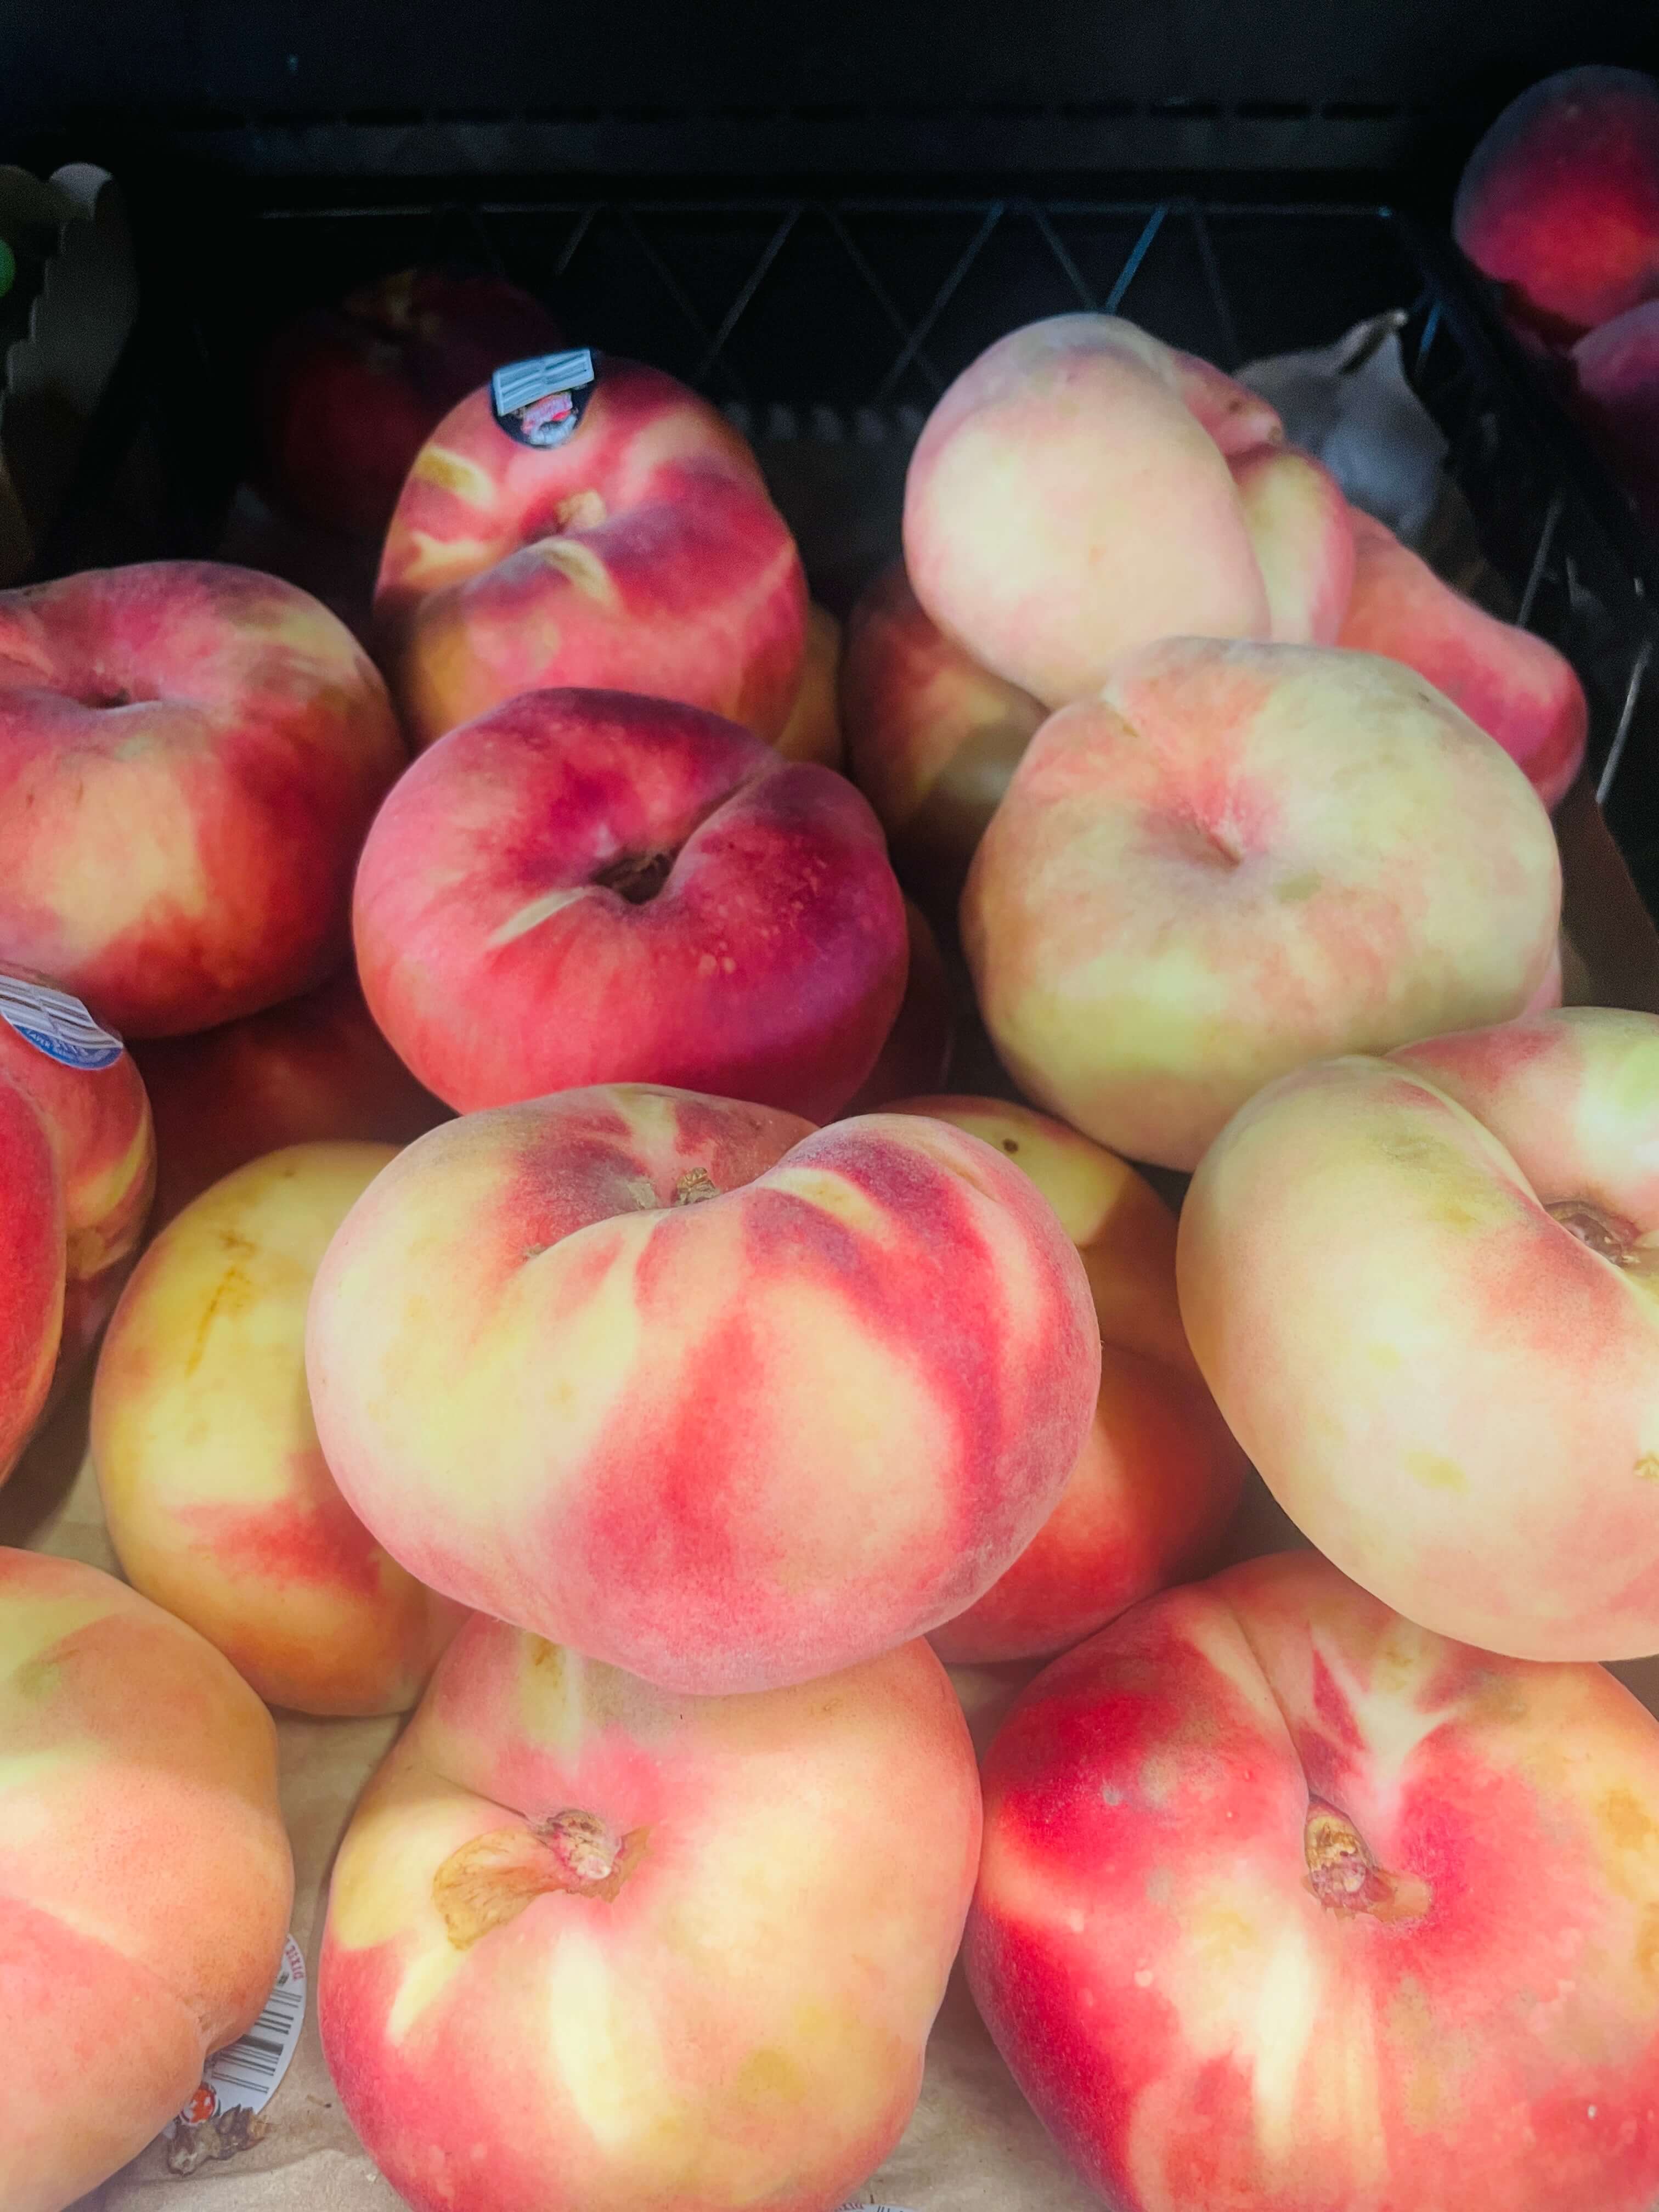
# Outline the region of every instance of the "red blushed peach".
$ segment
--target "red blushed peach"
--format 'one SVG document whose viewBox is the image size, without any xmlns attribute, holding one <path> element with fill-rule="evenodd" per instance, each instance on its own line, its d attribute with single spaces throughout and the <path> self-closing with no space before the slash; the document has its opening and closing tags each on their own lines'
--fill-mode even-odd
<svg viewBox="0 0 1659 2212">
<path fill-rule="evenodd" d="M 0 2075 L 0 2166 L 6 2212 L 62 2212 L 144 2148 L 198 2084 L 205 2057 L 250 2028 L 270 1994 L 281 1958 L 293 1889 L 290 1855 L 277 1804 L 276 1737 L 268 1713 L 227 1662 L 195 1633 L 110 1577 L 72 1561 L 0 1549 L 0 1958 L 4 1958 L 7 2054 Z"/>
<path fill-rule="evenodd" d="M 148 1036 L 194 1030 L 248 1013 L 313 986 L 338 965 L 346 948 L 352 870 L 370 818 L 405 757 L 383 684 L 343 625 L 306 593 L 274 578 L 212 562 L 162 562 L 83 574 L 0 594 L 0 957 L 48 975 L 127 1036 Z"/>
<path fill-rule="evenodd" d="M 421 1587 L 381 1551 L 343 1501 L 319 1449 L 304 1380 L 305 1310 L 318 1263 L 344 1215 L 395 1152 L 390 1146 L 339 1143 L 290 1146 L 239 1169 L 194 1200 L 149 1247 L 125 1288 L 100 1352 L 92 1401 L 91 1446 L 111 1540 L 130 1583 L 214 1643 L 267 1703 L 325 1716 L 401 1712 L 413 1704 L 461 1617 L 459 1607 Z"/>
<path fill-rule="evenodd" d="M 1225 1121 L 1262 1085 L 1290 1068 L 1344 1050 L 1382 1049 L 1464 1023 L 1507 1018 L 1550 982 L 1558 956 L 1560 865 L 1547 814 L 1513 761 L 1452 703 L 1399 663 L 1346 650 L 1174 638 L 1123 659 L 1099 697 L 1056 714 L 1033 740 L 976 854 L 963 897 L 962 934 L 988 1035 L 1022 1092 L 1131 1158 L 1190 1170 Z"/>
<path fill-rule="evenodd" d="M 1458 244 L 1477 267 L 1502 287 L 1506 305 L 1514 318 L 1542 337 L 1568 341 L 1659 292 L 1659 83 L 1638 71 L 1593 65 L 1563 71 L 1531 87 L 1505 109 L 1477 146 L 1464 171 L 1454 206 L 1453 228 Z"/>
<path fill-rule="evenodd" d="M 352 1139 L 401 1145 L 446 1118 L 447 1109 L 416 1082 L 377 1029 L 363 1000 L 354 967 L 348 963 L 327 983 L 298 998 L 198 1035 L 141 1043 L 134 1054 L 149 1097 L 156 1132 L 157 1187 L 152 1227 L 160 1230 L 203 1191 L 240 1166 L 293 1144 Z"/>
<path fill-rule="evenodd" d="M 832 2212 L 894 2147 L 916 2101 L 927 2034 L 942 1999 L 973 1883 L 981 1819 L 973 1749 L 943 1668 L 918 1643 L 806 1686 L 719 1698 L 667 1697 L 627 1674 L 481 1618 L 460 1632 L 411 1726 L 370 1785 L 341 1847 L 332 1880 L 319 1991 L 323 2044 L 346 2112 L 381 2170 L 416 2212 Z"/>
<path fill-rule="evenodd" d="M 308 1367 L 319 1437 L 343 1494 L 388 1552 L 427 1585 L 672 1688 L 702 1693 L 768 1687 L 833 1671 L 940 1625 L 980 1596 L 1036 1532 L 1076 1462 L 1099 1382 L 1099 1339 L 1082 1262 L 1051 1211 L 1021 1172 L 980 1140 L 938 1122 L 878 1114 L 820 1130 L 766 1109 L 641 1086 L 615 1086 L 471 1115 L 420 1138 L 376 1179 L 347 1218 L 319 1270 L 308 1322 Z"/>
<path fill-rule="evenodd" d="M 75 1376 L 115 1302 L 145 1228 L 154 1186 L 155 1146 L 148 1102 L 132 1059 L 75 1000 L 34 976 L 0 975 L 0 1111 L 5 1159 L 0 1176 L 0 1480 L 3 1480 L 33 1428 Z"/>
<path fill-rule="evenodd" d="M 1334 478 L 1319 462 L 1297 448 L 1269 445 L 1249 450 L 1230 463 L 1267 597 L 1271 639 L 1283 643 L 1335 645 L 1353 585 L 1355 558 L 1354 526 L 1348 504 Z"/>
<path fill-rule="evenodd" d="M 810 762 L 839 770 L 843 765 L 844 749 L 837 697 L 842 647 L 842 626 L 828 611 L 812 602 L 808 607 L 804 659 L 797 695 L 786 725 L 775 741 L 775 749 L 784 758 Z"/>
<path fill-rule="evenodd" d="M 933 1646 L 948 1663 L 985 1663 L 1048 1656 L 1069 1647 L 1150 1593 L 1201 1570 L 1216 1554 L 1241 1491 L 1246 1463 L 1203 1383 L 1185 1340 L 1175 1289 L 1176 1220 L 1150 1185 L 1115 1156 L 1031 1109 L 990 1099 L 946 1097 L 913 1099 L 892 1109 L 950 1122 L 994 1146 L 1031 1178 L 1080 1252 L 1090 1282 L 1103 1346 L 1101 1385 L 1090 1434 L 1057 1504 L 1024 1553 L 975 1604 L 932 1633 Z"/>
<path fill-rule="evenodd" d="M 800 685 L 807 602 L 804 575 L 790 532 L 770 501 L 750 448 L 714 409 L 663 373 L 627 361 L 603 360 L 580 424 L 562 447 L 540 450 L 520 443 L 495 420 L 488 387 L 468 397 L 440 424 L 412 468 L 387 534 L 375 597 L 376 632 L 414 743 L 422 746 L 510 697 L 548 686 L 613 687 L 677 701 L 728 716 L 770 742 L 784 731 Z"/>
<path fill-rule="evenodd" d="M 377 541 L 383 537 L 411 465 L 443 416 L 501 365 L 556 349 L 565 343 L 560 327 L 537 300 L 501 278 L 412 267 L 358 288 L 337 307 L 312 309 L 279 329 L 260 360 L 257 381 L 264 479 L 280 507 L 323 529 Z"/>
<path fill-rule="evenodd" d="M 1601 452 L 1616 480 L 1632 497 L 1651 529 L 1659 529 L 1659 300 L 1645 301 L 1586 334 L 1571 350 L 1575 411 Z"/>
<path fill-rule="evenodd" d="M 896 1100 L 931 1091 L 944 1081 L 954 1042 L 955 1017 L 953 985 L 937 939 L 921 909 L 908 899 L 904 902 L 909 953 L 905 990 L 896 1017 L 869 1076 L 844 1110 L 844 1116 L 881 1110 Z"/>
<path fill-rule="evenodd" d="M 901 562 L 883 572 L 864 592 L 850 615 L 841 678 L 841 707 L 853 777 L 870 799 L 884 826 L 899 876 L 937 907 L 953 912 L 969 860 L 1028 744 L 1047 715 L 1039 701 L 985 670 L 945 635 L 918 604 Z"/>
<path fill-rule="evenodd" d="M 868 1075 L 904 993 L 906 945 L 902 901 L 875 816 L 851 785 L 827 768 L 787 761 L 738 726 L 692 708 L 627 694 L 571 690 L 530 693 L 452 732 L 412 766 L 384 806 L 367 842 L 357 880 L 355 921 L 359 969 L 374 1018 L 416 1077 L 462 1112 L 609 1080 L 645 1080 L 693 1088 L 827 1118 Z"/>
<path fill-rule="evenodd" d="M 1115 317 L 1078 313 L 1037 323 L 999 340 L 962 374 L 934 408 L 916 445 L 907 475 L 903 521 L 905 564 L 918 601 L 950 638 L 997 675 L 1053 707 L 1097 691 L 1121 653 L 1172 633 L 1234 637 L 1265 636 L 1270 618 L 1267 594 L 1227 459 L 1182 396 L 1182 374 L 1169 350 Z"/>
<path fill-rule="evenodd" d="M 1180 1301 L 1195 1356 L 1234 1431 L 1286 1513 L 1344 1571 L 1413 1620 L 1492 1650 L 1540 1659 L 1631 1658 L 1659 1651 L 1659 1183 L 1651 1135 L 1659 1115 L 1659 1018 L 1576 1007 L 1411 1046 L 1381 1060 L 1353 1056 L 1296 1073 L 1253 1099 L 1212 1146 L 1187 1195 L 1179 1237 Z"/>
<path fill-rule="evenodd" d="M 1659 1984 L 1652 1966 L 1659 1912 L 1659 1725 L 1602 1668 L 1501 1660 L 1409 1626 L 1308 1552 L 1262 1559 L 1152 1600 L 1045 1670 L 1022 1696 L 985 1759 L 985 1844 L 963 1951 L 976 2002 L 1017 2079 L 1065 2153 L 1115 2212 L 1459 2212 L 1472 2203 L 1510 2212 L 1647 2212 L 1659 2192 Z"/>
<path fill-rule="evenodd" d="M 1583 757 L 1589 714 L 1582 686 L 1569 661 L 1548 642 L 1515 625 L 1499 621 L 1447 584 L 1381 523 L 1356 511 L 1352 516 L 1356 553 L 1352 591 L 1341 621 L 1339 642 L 1345 647 L 1382 655 L 1413 668 L 1500 744 L 1528 776 L 1547 806 L 1553 807 L 1565 796 Z"/>
</svg>

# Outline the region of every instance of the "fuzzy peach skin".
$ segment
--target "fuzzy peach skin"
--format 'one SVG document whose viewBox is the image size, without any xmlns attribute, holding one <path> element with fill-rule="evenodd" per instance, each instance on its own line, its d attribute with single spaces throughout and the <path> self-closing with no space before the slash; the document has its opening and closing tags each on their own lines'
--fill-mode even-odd
<svg viewBox="0 0 1659 2212">
<path fill-rule="evenodd" d="M 462 1112 L 612 1079 L 664 1082 L 828 1118 L 869 1074 L 905 990 L 906 937 L 902 900 L 875 815 L 847 780 L 817 765 L 788 762 L 736 725 L 690 707 L 623 693 L 556 690 L 525 695 L 453 732 L 415 763 L 385 805 L 367 841 L 356 884 L 354 921 L 359 971 L 374 1018 L 418 1080 Z"/>
<path fill-rule="evenodd" d="M 644 1086 L 613 1086 L 471 1115 L 420 1138 L 375 1180 L 347 1218 L 319 1269 L 308 1324 L 308 1369 L 319 1439 L 343 1492 L 389 1552 L 428 1586 L 671 1688 L 701 1693 L 764 1688 L 834 1671 L 934 1627 L 969 1605 L 1018 1554 L 1049 1511 L 1080 1449 L 1099 1380 L 1099 1340 L 1082 1263 L 1052 1212 L 1020 1171 L 972 1136 L 934 1122 L 878 1114 L 821 1130 L 763 1108 Z"/>
<path fill-rule="evenodd" d="M 993 1099 L 950 1096 L 908 1099 L 890 1109 L 950 1122 L 994 1146 L 1031 1178 L 1080 1252 L 1089 1279 L 1103 1343 L 1102 1382 L 1089 1435 L 1058 1503 L 1026 1550 L 974 1605 L 933 1632 L 933 1646 L 948 1663 L 986 1663 L 1048 1656 L 1069 1647 L 1152 1591 L 1201 1571 L 1215 1556 L 1241 1492 L 1246 1463 L 1202 1382 L 1185 1339 L 1176 1293 L 1176 1220 L 1152 1188 L 1117 1157 L 1031 1109 Z"/>
<path fill-rule="evenodd" d="M 800 684 L 805 635 L 807 587 L 792 537 L 769 498 L 750 448 L 712 407 L 664 373 L 636 363 L 604 359 L 581 423 L 563 447 L 538 450 L 520 444 L 494 420 L 488 386 L 463 400 L 440 424 L 414 464 L 388 531 L 375 593 L 375 634 L 417 748 L 520 692 L 576 684 L 645 692 L 727 715 L 769 742 L 785 729 Z"/>
<path fill-rule="evenodd" d="M 867 586 L 849 616 L 841 678 L 841 708 L 852 776 L 872 802 L 885 829 L 900 878 L 939 905 L 954 908 L 969 861 L 1030 738 L 1047 716 L 1040 702 L 982 668 L 942 633 L 917 602 L 901 563 L 895 563 Z"/>
<path fill-rule="evenodd" d="M 1458 186 L 1452 220 L 1456 241 L 1474 264 L 1502 287 L 1505 305 L 1514 319 L 1544 338 L 1565 343 L 1659 292 L 1659 82 L 1640 71 L 1595 65 L 1568 70 L 1536 83 L 1510 104 L 1476 146 Z"/>
<path fill-rule="evenodd" d="M 1341 621 L 1339 641 L 1345 647 L 1382 655 L 1413 668 L 1498 742 L 1522 769 L 1548 808 L 1564 798 L 1583 758 L 1588 727 L 1588 708 L 1583 688 L 1570 662 L 1546 640 L 1492 616 L 1444 581 L 1381 523 L 1355 510 L 1352 520 L 1356 553 L 1352 590 Z"/>
<path fill-rule="evenodd" d="M 904 995 L 892 1026 L 869 1076 L 843 1111 L 843 1116 L 882 1110 L 895 1101 L 932 1091 L 943 1084 L 953 1048 L 956 1027 L 954 988 L 937 937 L 920 908 L 908 898 L 904 902 L 909 956 Z"/>
<path fill-rule="evenodd" d="M 1559 984 L 1559 861 L 1547 814 L 1514 762 L 1454 705 L 1400 663 L 1346 650 L 1175 638 L 1124 658 L 1099 697 L 1056 714 L 1033 741 L 976 854 L 963 896 L 962 937 L 990 1038 L 1022 1092 L 1128 1158 L 1190 1170 L 1230 1115 L 1264 1084 L 1291 1068 L 1343 1050 L 1382 1049 L 1458 1025 L 1506 1018 Z"/>
<path fill-rule="evenodd" d="M 722 1698 L 668 1697 L 629 1675 L 481 1617 L 458 1637 L 410 1729 L 368 1789 L 335 1866 L 319 1985 L 323 2044 L 346 2112 L 380 2169 L 416 2212 L 833 2212 L 896 2142 L 918 2096 L 927 2034 L 942 1997 L 972 1887 L 981 1825 L 969 1735 L 941 1667 L 917 1642 L 814 1683 Z"/>
<path fill-rule="evenodd" d="M 1115 2212 L 1649 2212 L 1659 2194 L 1659 1724 L 1601 1668 L 1501 1660 L 1416 1628 L 1362 1593 L 1315 1553 L 1271 1556 L 1150 1601 L 1041 1674 L 1006 1719 L 984 1763 L 986 1838 L 964 1952 L 975 1999 L 1015 2076 L 1066 2155 Z"/>
<path fill-rule="evenodd" d="M 1267 596 L 1269 617 L 1267 635 L 1277 642 L 1333 645 L 1337 641 L 1354 580 L 1355 552 L 1353 514 L 1335 478 L 1312 455 L 1284 445 L 1263 445 L 1231 459 L 1230 465 Z"/>
<path fill-rule="evenodd" d="M 804 656 L 798 690 L 787 720 L 775 743 L 775 749 L 786 759 L 811 762 L 840 770 L 845 760 L 837 695 L 842 651 L 842 625 L 825 608 L 811 602 L 807 612 Z"/>
<path fill-rule="evenodd" d="M 91 1447 L 112 1543 L 131 1583 L 208 1638 L 268 1703 L 321 1716 L 395 1713 L 410 1707 L 463 1615 L 452 1601 L 421 1587 L 379 1547 L 343 1502 L 320 1450 L 304 1380 L 305 1314 L 317 1267 L 345 1214 L 396 1152 L 391 1146 L 335 1142 L 288 1147 L 235 1170 L 193 1201 L 149 1248 L 123 1294 L 100 1355 L 92 1401 Z"/>
<path fill-rule="evenodd" d="M 298 587 L 251 571 L 207 562 L 160 562 L 83 574 L 0 594 L 0 957 L 46 973 L 129 1037 L 177 1034 L 237 1018 L 311 988 L 338 965 L 346 948 L 352 868 L 372 815 L 404 762 L 402 744 L 380 678 L 340 621 Z"/>
<path fill-rule="evenodd" d="M 953 382 L 928 417 L 908 467 L 903 514 L 904 560 L 918 602 L 945 634 L 985 667 L 1053 708 L 1098 690 L 1119 654 L 1160 636 L 1189 633 L 1226 638 L 1266 635 L 1269 602 L 1226 458 L 1182 398 L 1181 374 L 1169 349 L 1116 317 L 1075 313 L 1034 324 L 998 340 Z"/>
<path fill-rule="evenodd" d="M 1195 1177 L 1183 1211 L 1178 1261 L 1182 1305 L 1194 1352 L 1229 1422 L 1284 1510 L 1345 1571 L 1414 1620 L 1493 1650 L 1541 1659 L 1634 1657 L 1659 1651 L 1659 1192 L 1651 1137 L 1659 1111 L 1659 1018 L 1576 1007 L 1416 1045 L 1382 1060 L 1355 1056 L 1300 1072 L 1255 1099 L 1219 1138 Z"/>
<path fill-rule="evenodd" d="M 447 1109 L 416 1082 L 379 1031 L 364 1001 L 354 968 L 349 963 L 319 988 L 252 1016 L 194 1036 L 142 1042 L 134 1053 L 149 1095 L 156 1132 L 157 1185 L 152 1229 L 160 1230 L 204 1190 L 246 1163 L 293 1144 L 352 1139 L 400 1145 L 447 1117 Z"/>
<path fill-rule="evenodd" d="M 0 2190 L 7 2212 L 61 2212 L 143 2148 L 198 2084 L 205 2055 L 235 2039 L 262 2010 L 279 1966 L 293 1893 L 292 1860 L 277 1805 L 276 1731 L 260 1701 L 204 1639 L 111 1577 L 70 1560 L 0 1548 L 0 1947 L 7 2012 L 7 2062 L 0 2072 Z"/>
<path fill-rule="evenodd" d="M 143 1234 L 154 1188 L 155 1146 L 143 1085 L 127 1052 L 104 1068 L 71 1066 L 42 1050 L 0 1015 L 0 1481 L 3 1481 L 32 1431 L 75 1377 L 115 1302 Z M 31 974 L 20 979 L 38 988 L 45 980 Z"/>
</svg>

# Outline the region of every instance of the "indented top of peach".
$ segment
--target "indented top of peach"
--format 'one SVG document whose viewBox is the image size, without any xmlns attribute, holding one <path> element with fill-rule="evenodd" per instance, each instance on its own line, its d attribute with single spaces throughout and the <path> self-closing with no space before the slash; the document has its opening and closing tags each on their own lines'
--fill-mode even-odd
<svg viewBox="0 0 1659 2212">
<path fill-rule="evenodd" d="M 1460 246 L 1483 272 L 1504 286 L 1510 313 L 1539 335 L 1562 343 L 1659 291 L 1659 82 L 1638 70 L 1589 65 L 1561 72 L 1532 87 L 1504 111 L 1477 145 L 1465 169 L 1455 198 L 1452 227 Z"/>
</svg>

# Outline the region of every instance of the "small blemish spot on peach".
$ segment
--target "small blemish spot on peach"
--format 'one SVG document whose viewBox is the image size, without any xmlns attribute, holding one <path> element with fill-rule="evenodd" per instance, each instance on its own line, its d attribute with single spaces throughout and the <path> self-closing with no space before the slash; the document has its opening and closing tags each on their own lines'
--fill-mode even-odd
<svg viewBox="0 0 1659 2212">
<path fill-rule="evenodd" d="M 1598 1809 L 1604 1827 L 1611 1841 L 1620 1850 L 1638 1850 L 1651 1843 L 1659 1834 L 1650 1814 L 1633 1793 L 1626 1789 L 1609 1790 L 1601 1800 Z"/>
<path fill-rule="evenodd" d="M 1659 1480 L 1659 1455 L 1653 1453 L 1644 1453 L 1637 1459 L 1634 1467 L 1634 1474 L 1638 1479 L 1649 1481 Z"/>
<path fill-rule="evenodd" d="M 1136 1971 L 1133 1977 L 1135 1986 L 1143 1990 L 1151 1986 L 1153 1978 L 1152 1971 L 1146 1968 L 1142 1968 Z"/>
<path fill-rule="evenodd" d="M 1070 1931 L 1075 1934 L 1082 1933 L 1086 1924 L 1085 1914 L 1079 1909 L 1074 1908 L 1068 1911 L 1066 1917 L 1066 1923 Z"/>
<path fill-rule="evenodd" d="M 1011 1137 L 1006 1137 L 1001 1140 L 1002 1149 L 1010 1156 L 1017 1154 L 1019 1149 L 1018 1141 Z"/>
<path fill-rule="evenodd" d="M 1453 1461 L 1444 1455 L 1416 1449 L 1406 1454 L 1404 1462 L 1407 1471 L 1426 1487 L 1445 1491 L 1462 1490 L 1468 1488 L 1468 1479 L 1463 1470 Z"/>
<path fill-rule="evenodd" d="M 1121 1805 L 1124 1802 L 1124 1794 L 1109 1784 L 1103 1784 L 1100 1793 L 1103 1802 L 1108 1806 L 1115 1808 Z"/>
<path fill-rule="evenodd" d="M 714 955 L 706 952 L 699 957 L 698 970 L 699 975 L 707 976 L 714 974 L 716 970 L 718 964 Z"/>
</svg>

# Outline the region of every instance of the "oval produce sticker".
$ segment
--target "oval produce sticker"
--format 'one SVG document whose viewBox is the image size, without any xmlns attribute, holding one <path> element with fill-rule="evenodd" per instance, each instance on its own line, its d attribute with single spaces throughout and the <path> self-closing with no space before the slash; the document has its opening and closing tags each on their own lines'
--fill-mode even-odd
<svg viewBox="0 0 1659 2212">
<path fill-rule="evenodd" d="M 80 1000 L 50 985 L 0 974 L 0 1018 L 43 1054 L 66 1066 L 95 1073 L 113 1065 L 121 1056 L 125 1047 L 119 1036 L 97 1022 Z"/>
</svg>

